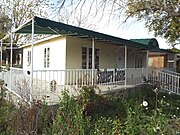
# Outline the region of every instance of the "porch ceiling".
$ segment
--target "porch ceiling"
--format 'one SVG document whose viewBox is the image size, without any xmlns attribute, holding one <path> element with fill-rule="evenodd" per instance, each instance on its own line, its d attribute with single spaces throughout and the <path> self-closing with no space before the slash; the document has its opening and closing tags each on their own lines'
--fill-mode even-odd
<svg viewBox="0 0 180 135">
<path fill-rule="evenodd" d="M 125 45 L 132 47 L 143 49 L 149 49 L 149 46 L 144 46 L 143 44 L 124 39 L 101 33 L 74 26 L 66 24 L 60 22 L 56 22 L 51 20 L 46 19 L 37 17 L 34 17 L 34 34 L 55 34 L 71 36 L 84 39 L 94 39 L 98 41 L 110 43 L 116 45 L 124 46 Z M 15 31 L 15 33 L 28 34 L 28 33 L 31 34 L 32 32 L 32 20 L 29 21 L 20 27 Z"/>
</svg>

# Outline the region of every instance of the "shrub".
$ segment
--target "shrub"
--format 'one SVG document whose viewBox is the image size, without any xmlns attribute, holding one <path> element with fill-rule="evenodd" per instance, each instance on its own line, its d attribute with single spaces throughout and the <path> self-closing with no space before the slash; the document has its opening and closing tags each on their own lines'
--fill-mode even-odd
<svg viewBox="0 0 180 135">
<path fill-rule="evenodd" d="M 49 106 L 44 102 L 38 101 L 34 101 L 31 107 L 20 104 L 17 106 L 15 106 L 9 102 L 1 98 L 0 103 L 0 130 L 1 134 L 6 135 L 22 135 L 27 134 L 32 135 L 36 134 L 43 135 L 52 135 L 61 134 L 65 135 L 98 134 L 112 134 L 116 135 L 121 134 L 178 134 L 180 131 L 180 123 L 179 98 L 180 96 L 167 93 L 161 93 L 156 89 L 152 90 L 150 87 L 146 87 L 146 89 L 141 89 L 134 93 L 130 97 L 124 98 L 118 98 L 108 95 L 97 95 L 94 90 L 94 87 L 82 87 L 79 92 L 79 96 L 70 96 L 67 90 L 63 91 L 58 105 L 53 105 Z"/>
</svg>

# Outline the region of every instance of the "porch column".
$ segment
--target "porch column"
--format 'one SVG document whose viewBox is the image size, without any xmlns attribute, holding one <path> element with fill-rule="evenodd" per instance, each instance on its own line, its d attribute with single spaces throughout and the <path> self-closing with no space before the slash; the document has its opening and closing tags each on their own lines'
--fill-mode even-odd
<svg viewBox="0 0 180 135">
<path fill-rule="evenodd" d="M 11 43 L 10 56 L 10 91 L 12 88 L 12 63 L 13 51 L 12 53 L 13 49 L 12 50 L 13 46 L 13 33 L 11 31 Z"/>
<path fill-rule="evenodd" d="M 94 37 L 92 40 L 92 85 L 94 85 L 94 76 L 95 62 L 95 55 L 94 57 L 95 53 L 95 48 Z"/>
<path fill-rule="evenodd" d="M 167 70 L 169 70 L 169 54 L 166 54 L 167 58 Z"/>
<path fill-rule="evenodd" d="M 158 52 L 158 71 L 160 68 L 160 63 L 159 65 L 160 61 L 159 60 L 160 56 L 160 52 Z"/>
<path fill-rule="evenodd" d="M 31 39 L 32 37 L 31 42 L 32 42 L 31 45 L 31 71 L 30 74 L 31 72 L 30 76 L 31 74 L 30 83 L 31 86 L 30 91 L 30 105 L 32 103 L 32 99 L 33 89 L 33 54 L 34 40 L 34 17 L 32 20 L 32 32 Z"/>
<path fill-rule="evenodd" d="M 1 68 L 2 66 L 2 50 L 3 40 L 1 38 L 1 60 L 0 58 L 1 64 Z"/>
<path fill-rule="evenodd" d="M 125 44 L 125 87 L 126 89 L 127 81 L 127 46 Z"/>
<path fill-rule="evenodd" d="M 147 69 L 149 69 L 148 65 L 149 59 L 149 50 L 147 50 L 146 57 L 146 80 L 148 80 L 148 74 L 149 70 Z"/>
<path fill-rule="evenodd" d="M 174 69 L 172 70 L 176 72 L 176 66 L 177 58 L 177 54 L 174 54 L 174 59 L 173 67 Z"/>
</svg>

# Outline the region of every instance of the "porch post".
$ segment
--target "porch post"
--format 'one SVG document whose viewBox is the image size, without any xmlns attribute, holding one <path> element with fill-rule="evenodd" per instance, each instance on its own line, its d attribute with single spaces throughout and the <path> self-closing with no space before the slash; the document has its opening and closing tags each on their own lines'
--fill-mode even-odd
<svg viewBox="0 0 180 135">
<path fill-rule="evenodd" d="M 94 57 L 95 53 L 95 48 L 94 37 L 92 40 L 92 85 L 94 85 L 94 76 L 95 62 L 95 55 Z"/>
<path fill-rule="evenodd" d="M 159 71 L 160 67 L 159 61 L 160 62 L 159 60 L 160 56 L 160 52 L 158 52 L 158 69 Z"/>
<path fill-rule="evenodd" d="M 2 48 L 3 42 L 2 44 L 3 40 L 1 38 L 1 60 L 0 58 L 1 64 L 1 69 L 2 67 Z"/>
<path fill-rule="evenodd" d="M 10 89 L 12 89 L 12 63 L 13 51 L 12 53 L 13 49 L 12 50 L 13 46 L 13 33 L 11 31 L 11 46 L 10 53 L 11 51 L 10 56 Z"/>
<path fill-rule="evenodd" d="M 127 46 L 125 44 L 125 89 L 127 85 Z"/>
<path fill-rule="evenodd" d="M 149 57 L 149 50 L 147 50 L 146 57 L 146 80 L 148 80 L 148 75 L 149 69 L 148 65 Z"/>
<path fill-rule="evenodd" d="M 31 43 L 32 41 L 31 46 L 31 73 L 30 76 L 31 74 L 30 81 L 30 86 L 31 84 L 30 93 L 30 103 L 31 105 L 33 98 L 32 100 L 33 88 L 33 54 L 34 40 L 34 17 L 32 20 L 32 32 L 31 39 L 32 37 L 31 41 L 32 39 Z"/>
<path fill-rule="evenodd" d="M 166 54 L 167 58 L 167 70 L 169 70 L 169 54 Z"/>
<path fill-rule="evenodd" d="M 174 54 L 174 59 L 173 67 L 174 69 L 172 70 L 176 72 L 176 66 L 177 58 L 177 54 Z"/>
</svg>

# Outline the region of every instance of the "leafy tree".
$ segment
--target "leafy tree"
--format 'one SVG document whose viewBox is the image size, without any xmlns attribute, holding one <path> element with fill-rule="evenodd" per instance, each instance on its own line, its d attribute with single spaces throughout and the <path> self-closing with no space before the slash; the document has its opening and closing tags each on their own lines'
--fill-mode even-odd
<svg viewBox="0 0 180 135">
<path fill-rule="evenodd" d="M 4 37 L 7 33 L 8 29 L 10 29 L 11 25 L 9 22 L 11 22 L 10 18 L 9 17 L 6 13 L 7 12 L 3 12 L 5 11 L 1 9 L 3 9 L 2 5 L 0 5 L 0 39 Z"/>
<path fill-rule="evenodd" d="M 167 39 L 169 43 L 171 43 L 180 42 L 179 24 L 180 14 L 180 9 L 179 5 L 178 0 L 128 0 L 126 12 L 127 19 L 130 17 L 134 17 L 138 19 L 136 20 L 145 20 L 145 25 L 149 30 L 150 31 L 154 31 L 155 36 L 162 36 L 166 39 Z"/>
<path fill-rule="evenodd" d="M 44 17 L 47 17 L 48 15 L 48 10 L 45 9 L 47 9 L 49 4 L 47 0 L 6 0 L 6 2 L 4 2 L 0 3 L 0 7 L 1 7 L 3 12 L 7 14 L 5 15 L 9 17 L 7 18 L 10 18 L 8 23 L 12 24 L 11 25 L 11 27 L 8 27 L 10 28 L 5 31 L 7 32 L 13 30 L 18 27 L 24 23 L 29 19 L 36 15 Z M 19 40 L 22 40 L 22 37 L 20 35 L 16 34 L 13 38 L 13 40 L 16 44 Z M 3 18 L 0 18 L 1 19 L 3 20 Z"/>
</svg>

